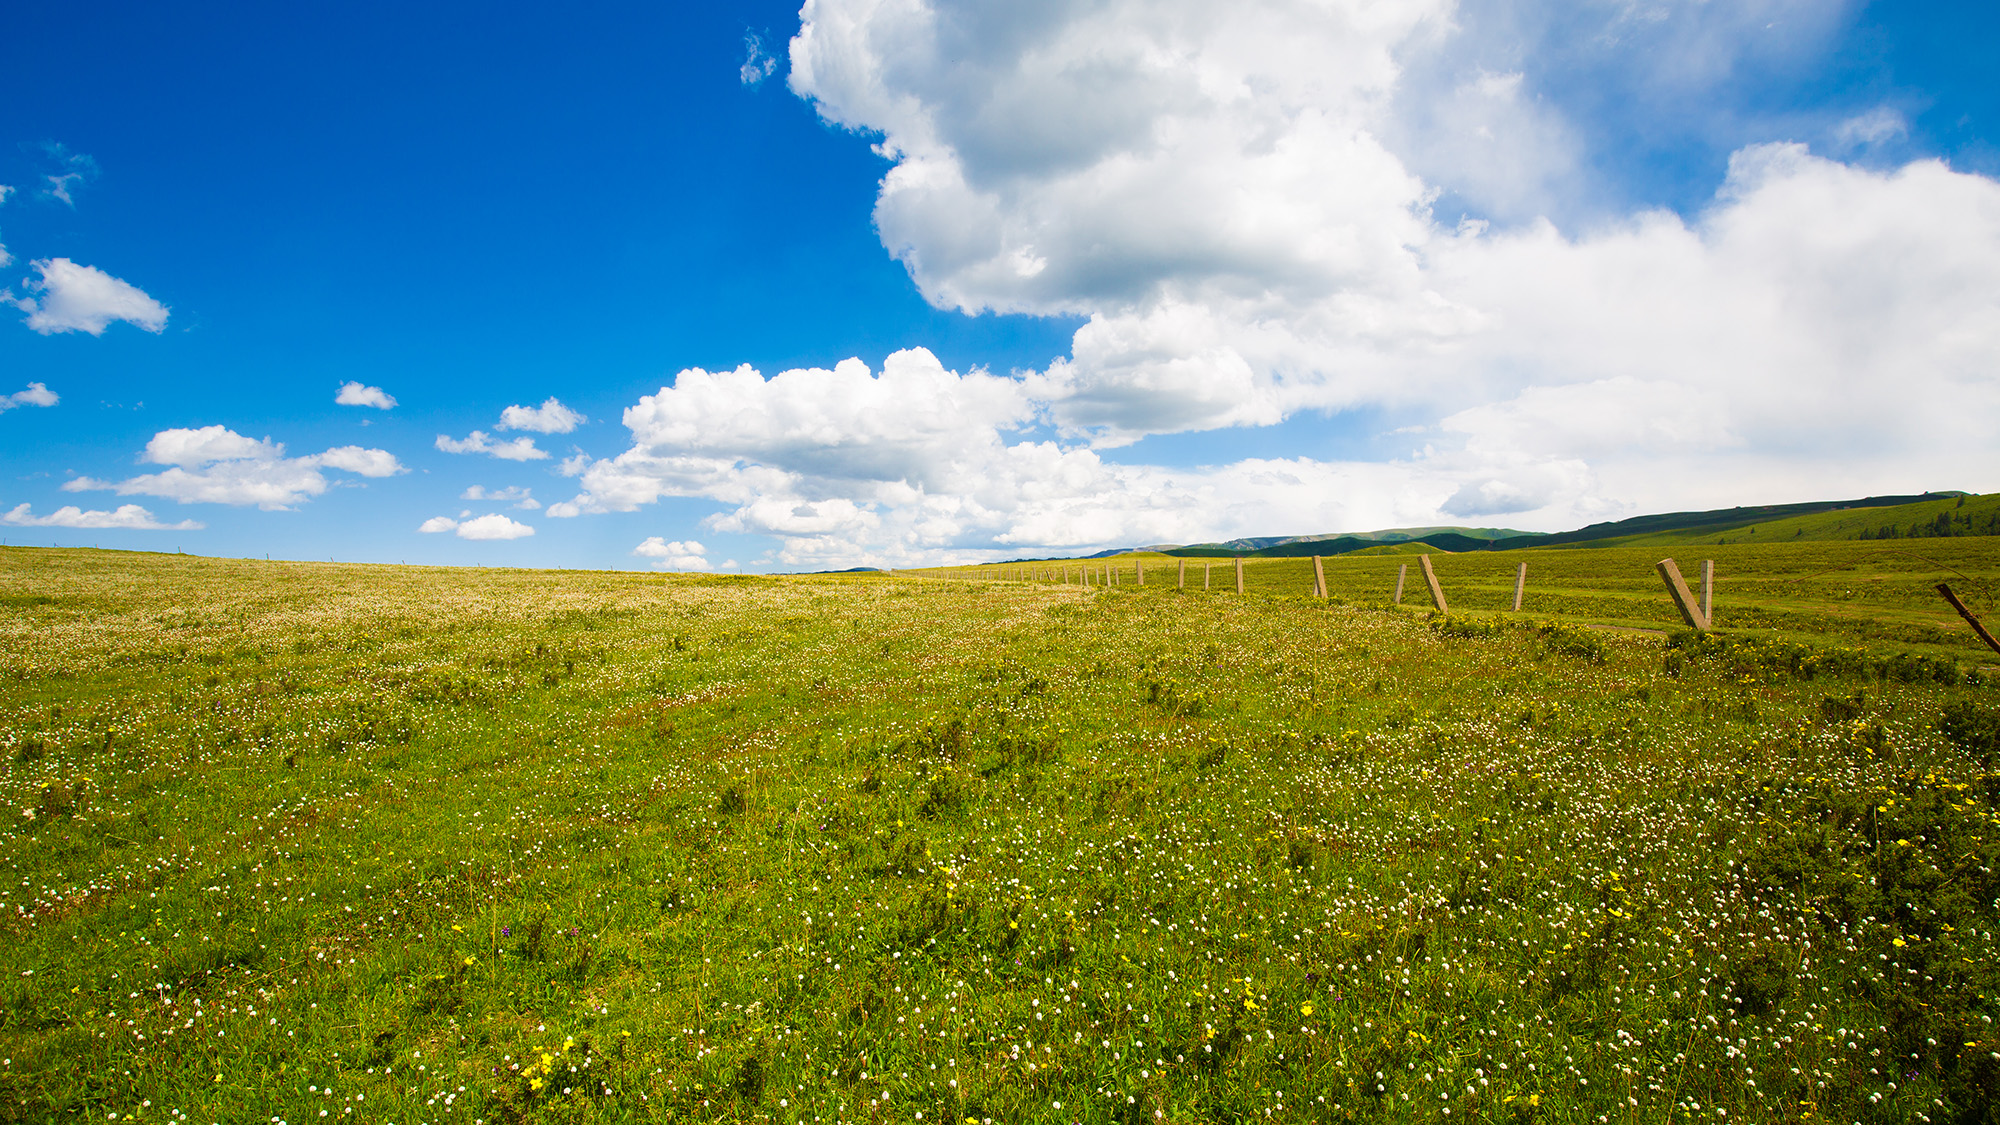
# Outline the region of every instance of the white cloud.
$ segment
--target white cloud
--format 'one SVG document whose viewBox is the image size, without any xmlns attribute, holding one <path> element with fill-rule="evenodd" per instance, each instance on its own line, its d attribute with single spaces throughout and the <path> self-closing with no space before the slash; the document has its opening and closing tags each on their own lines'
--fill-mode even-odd
<svg viewBox="0 0 2000 1125">
<path fill-rule="evenodd" d="M 498 514 L 490 514 L 471 518 L 431 517 L 417 529 L 423 533 L 455 532 L 459 538 L 470 540 L 509 540 L 535 535 L 534 528 Z"/>
<path fill-rule="evenodd" d="M 665 497 L 705 497 L 725 507 L 706 522 L 718 532 L 775 536 L 780 564 L 813 568 L 991 557 L 989 552 L 1201 539 L 1289 528 L 1392 526 L 1428 521 L 1459 486 L 1457 465 L 1445 459 L 1381 465 L 1332 464 L 1304 459 L 1259 459 L 1216 468 L 1179 470 L 1109 463 L 1094 451 L 1036 439 L 1018 430 L 1035 408 L 1018 380 L 946 371 L 926 350 L 895 353 L 876 376 L 856 359 L 827 370 L 792 370 L 767 379 L 747 367 L 721 374 L 692 369 L 625 412 L 635 443 L 623 455 L 591 463 L 582 473 L 582 495 L 549 507 L 551 517 L 634 509 Z"/>
<path fill-rule="evenodd" d="M 365 448 L 351 445 L 329 449 L 313 457 L 303 459 L 320 466 L 348 471 L 370 478 L 382 478 L 402 473 L 403 468 L 395 457 L 384 450 Z"/>
<path fill-rule="evenodd" d="M 530 489 L 520 486 L 511 486 L 499 489 L 491 490 L 479 485 L 472 485 L 462 494 L 460 499 L 495 502 L 512 502 L 514 507 L 521 510 L 539 510 L 542 505 L 532 497 Z"/>
<path fill-rule="evenodd" d="M 706 557 L 707 549 L 697 541 L 667 541 L 657 535 L 646 539 L 632 551 L 632 555 L 654 559 L 655 568 L 666 570 L 711 570 L 715 567 Z"/>
<path fill-rule="evenodd" d="M 342 405 L 371 407 L 384 410 L 393 409 L 397 404 L 397 400 L 379 387 L 367 386 L 357 381 L 349 381 L 340 388 L 336 396 L 336 403 Z"/>
<path fill-rule="evenodd" d="M 22 503 L 4 515 L 4 523 L 20 526 L 55 527 L 83 529 L 172 530 L 201 530 L 205 524 L 190 519 L 171 524 L 159 522 L 148 509 L 136 504 L 124 504 L 113 510 L 82 510 L 75 506 L 64 506 L 45 516 L 33 516 L 30 504 Z"/>
<path fill-rule="evenodd" d="M 64 491 L 111 490 L 123 495 L 152 495 L 186 503 L 201 502 L 256 506 L 268 510 L 288 508 L 323 493 L 332 485 L 321 470 L 335 469 L 379 479 L 405 471 L 395 457 L 383 450 L 344 446 L 297 458 L 286 458 L 284 446 L 269 439 L 252 439 L 218 424 L 196 429 L 173 429 L 157 432 L 141 456 L 145 462 L 173 466 L 167 470 L 114 482 L 82 477 L 63 484 Z"/>
<path fill-rule="evenodd" d="M 218 424 L 195 429 L 172 429 L 159 432 L 148 442 L 141 459 L 152 463 L 190 467 L 197 467 L 219 461 L 244 460 L 275 460 L 283 457 L 284 447 L 268 438 L 252 439 Z"/>
<path fill-rule="evenodd" d="M 40 278 L 26 282 L 28 290 L 41 296 L 17 299 L 13 303 L 28 315 L 25 322 L 34 331 L 46 335 L 77 330 L 98 336 L 114 321 L 125 321 L 150 332 L 160 333 L 166 325 L 170 311 L 138 288 L 93 267 L 79 265 L 66 258 L 39 259 L 32 263 Z"/>
<path fill-rule="evenodd" d="M 535 535 L 534 528 L 499 514 L 488 514 L 464 521 L 457 528 L 457 535 L 461 538 L 471 540 L 510 540 Z"/>
<path fill-rule="evenodd" d="M 548 434 L 562 434 L 571 432 L 588 419 L 583 415 L 565 406 L 552 396 L 539 407 L 531 408 L 512 404 L 504 409 L 497 427 L 502 430 L 525 430 Z"/>
<path fill-rule="evenodd" d="M 493 442 L 484 431 L 474 430 L 462 441 L 441 434 L 436 437 L 436 448 L 445 452 L 459 454 L 483 453 L 503 460 L 522 461 L 546 459 L 549 454 L 535 446 L 533 439 L 525 436 L 502 442 Z"/>
<path fill-rule="evenodd" d="M 24 390 L 5 396 L 0 396 L 0 413 L 18 406 L 29 405 L 44 407 L 55 406 L 59 401 L 59 396 L 47 388 L 45 384 L 38 382 L 30 382 Z"/>
</svg>

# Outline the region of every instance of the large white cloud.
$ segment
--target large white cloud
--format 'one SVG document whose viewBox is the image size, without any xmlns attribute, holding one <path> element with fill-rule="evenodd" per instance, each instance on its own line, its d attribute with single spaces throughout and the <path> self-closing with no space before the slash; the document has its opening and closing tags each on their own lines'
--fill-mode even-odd
<svg viewBox="0 0 2000 1125">
<path fill-rule="evenodd" d="M 1781 125 L 1742 142 L 1707 205 L 1674 211 L 1609 205 L 1619 193 L 1593 187 L 1592 123 L 1573 121 L 1537 91 L 1547 68 L 1571 65 L 1674 127 L 1740 69 L 1819 49 L 1841 12 L 1801 0 L 1560 6 L 1503 0 L 1461 7 L 1446 0 L 1107 0 L 1087 5 L 975 5 L 926 0 L 809 0 L 791 47 L 789 84 L 829 121 L 870 134 L 889 161 L 874 214 L 884 245 L 939 308 L 1084 316 L 1068 355 L 1018 377 L 948 372 L 922 348 L 897 353 L 875 374 L 858 362 L 782 373 L 687 371 L 625 412 L 634 444 L 615 458 L 564 462 L 583 490 L 550 515 L 630 510 L 668 496 L 718 501 L 713 531 L 776 536 L 778 561 L 797 566 L 988 557 L 993 553 L 1463 521 L 1551 529 L 1641 511 L 2000 484 L 1989 438 L 2000 427 L 2000 183 L 1932 161 L 1882 162 L 1903 121 L 1890 106 L 1795 123 L 1830 152 L 1876 152 L 1867 165 L 1816 157 Z M 1283 454 L 1185 470 L 1118 462 L 1110 451 L 1156 434 L 1269 425 L 1305 412 L 1378 411 L 1418 423 L 1399 457 L 1331 462 Z M 1434 213 L 1443 194 L 1484 219 Z M 1762 29 L 1789 20 L 1782 45 Z"/>
<path fill-rule="evenodd" d="M 28 314 L 25 324 L 43 335 L 79 331 L 98 336 L 114 321 L 124 321 L 156 334 L 163 331 L 169 316 L 168 308 L 131 284 L 95 268 L 77 264 L 67 258 L 40 259 L 30 263 L 40 276 L 25 283 L 29 292 L 38 295 L 14 300 L 15 305 Z"/>
<path fill-rule="evenodd" d="M 141 457 L 146 462 L 172 466 L 164 471 L 111 482 L 82 476 L 63 485 L 65 491 L 109 490 L 124 495 L 151 495 L 188 503 L 199 502 L 257 506 L 267 510 L 289 508 L 327 491 L 332 485 L 322 470 L 335 469 L 370 478 L 385 478 L 405 471 L 399 461 L 386 451 L 355 446 L 337 447 L 303 457 L 286 457 L 283 443 L 246 437 L 219 424 L 195 429 L 176 428 L 158 432 L 148 443 Z"/>
<path fill-rule="evenodd" d="M 1882 169 L 1817 158 L 1782 134 L 1739 148 L 1711 203 L 1689 218 L 1650 209 L 1623 215 L 1562 203 L 1564 193 L 1588 195 L 1588 132 L 1534 92 L 1541 68 L 1573 64 L 1662 118 L 1681 116 L 1741 69 L 1820 49 L 1843 17 L 1843 6 L 1767 0 L 1730 8 L 1673 0 L 1654 5 L 1449 4 L 1446 0 L 1266 0 L 1221 6 L 1178 0 L 999 6 L 901 0 L 811 0 L 792 46 L 790 83 L 830 121 L 874 134 L 892 163 L 875 212 L 884 244 L 939 307 L 1087 315 L 1069 354 L 1023 383 L 1036 412 L 1101 449 L 1159 433 L 1269 424 L 1301 412 L 1384 407 L 1433 419 L 1427 468 L 1457 476 L 1430 516 L 1514 513 L 1547 527 L 1623 509 L 1997 483 L 1980 434 L 2000 430 L 2000 397 L 1990 358 L 2000 351 L 2000 184 L 1926 160 Z M 1827 110 L 1785 124 L 1850 148 L 1895 138 L 1900 117 L 1882 107 L 1854 117 Z M 1431 207 L 1444 189 L 1506 223 L 1441 221 Z M 1566 214 L 1563 230 L 1537 212 Z"/>
<path fill-rule="evenodd" d="M 45 516 L 33 516 L 30 503 L 21 503 L 1 518 L 10 525 L 83 529 L 167 530 L 201 530 L 204 524 L 191 519 L 169 524 L 157 520 L 149 510 L 137 504 L 124 504 L 113 510 L 84 510 L 72 505 L 64 506 Z"/>
<path fill-rule="evenodd" d="M 948 372 L 929 351 L 914 349 L 891 355 L 878 375 L 854 359 L 832 369 L 789 370 L 767 379 L 748 367 L 720 374 L 693 368 L 625 412 L 635 443 L 625 453 L 581 468 L 582 495 L 549 507 L 551 517 L 625 511 L 668 497 L 703 497 L 725 506 L 707 524 L 718 532 L 774 536 L 778 563 L 815 568 L 861 562 L 894 565 L 1026 551 L 1253 534 L 1275 527 L 1389 526 L 1429 521 L 1457 486 L 1454 465 L 1421 454 L 1394 464 L 1334 464 L 1299 458 L 1256 459 L 1222 467 L 1180 470 L 1115 464 L 1089 448 L 1071 447 L 1024 431 L 1036 408 L 1018 379 Z"/>
</svg>

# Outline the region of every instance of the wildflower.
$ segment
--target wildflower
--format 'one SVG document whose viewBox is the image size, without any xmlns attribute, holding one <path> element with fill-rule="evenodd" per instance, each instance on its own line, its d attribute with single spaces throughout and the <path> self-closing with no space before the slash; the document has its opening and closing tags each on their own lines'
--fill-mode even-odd
<svg viewBox="0 0 2000 1125">
<path fill-rule="evenodd" d="M 1313 1013 L 1313 1005 L 1309 1002 L 1300 1004 L 1300 1012 L 1303 1017 L 1310 1017 Z"/>
</svg>

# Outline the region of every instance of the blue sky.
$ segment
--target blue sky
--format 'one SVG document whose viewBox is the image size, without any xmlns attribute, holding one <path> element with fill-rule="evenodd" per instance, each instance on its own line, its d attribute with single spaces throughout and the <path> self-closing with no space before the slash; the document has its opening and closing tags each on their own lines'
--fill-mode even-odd
<svg viewBox="0 0 2000 1125">
<path fill-rule="evenodd" d="M 1644 511 L 1940 488 L 2000 489 L 1994 453 L 2000 218 L 1989 5 L 1380 4 L 1371 23 L 1336 5 L 1255 4 L 1223 23 L 1184 3 L 959 5 L 604 5 L 554 14 L 476 6 L 44 6 L 15 13 L 0 52 L 9 89 L 0 107 L 0 287 L 0 478 L 8 541 L 390 562 L 762 570 L 980 559 L 1138 543 L 1445 522 L 1558 529 Z M 393 396 L 393 408 L 336 402 L 349 382 Z M 526 437 L 543 457 L 515 461 L 483 452 Z M 1908 402 L 1957 403 L 1943 423 Z"/>
</svg>

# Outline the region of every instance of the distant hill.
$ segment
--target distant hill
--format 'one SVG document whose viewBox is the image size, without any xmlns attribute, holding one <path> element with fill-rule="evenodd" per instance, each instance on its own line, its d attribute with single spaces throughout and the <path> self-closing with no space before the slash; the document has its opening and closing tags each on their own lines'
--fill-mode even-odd
<svg viewBox="0 0 2000 1125">
<path fill-rule="evenodd" d="M 1591 525 L 1576 531 L 1518 539 L 1498 540 L 1493 547 L 1500 550 L 1580 544 L 1595 546 L 1641 545 L 1653 542 L 1669 543 L 1738 542 L 1748 539 L 1751 528 L 1784 523 L 1783 535 L 1792 539 L 1859 539 L 1859 531 L 1886 528 L 1907 529 L 1914 522 L 1934 518 L 1938 512 L 1967 500 L 1970 494 L 1959 492 L 1934 492 L 1917 495 L 1874 497 L 1851 500 L 1743 507 L 1697 512 L 1665 513 Z M 1998 529 L 1958 534 L 2000 534 Z"/>
<path fill-rule="evenodd" d="M 1737 523 L 1726 527 L 1692 526 L 1590 540 L 1579 544 L 1585 547 L 1851 540 L 1881 540 L 1971 536 L 2000 536 L 2000 494 L 1932 494 L 1932 498 L 1891 505 L 1850 505 L 1841 508 L 1781 518 Z"/>
<path fill-rule="evenodd" d="M 1082 557 L 1096 559 L 1135 554 L 1159 554 L 1186 558 L 1335 556 L 1364 552 L 1371 554 L 1449 553 L 1555 547 L 1595 547 L 1784 541 L 1886 539 L 2000 534 L 2000 495 L 1945 492 L 1646 515 L 1559 533 L 1539 533 L 1500 528 L 1438 527 L 1401 528 L 1362 532 L 1243 538 L 1184 546 L 1169 544 L 1113 548 Z M 1009 562 L 1056 561 L 1079 556 L 1053 556 L 1046 559 L 1016 559 Z"/>
<path fill-rule="evenodd" d="M 1271 557 L 1334 556 L 1363 551 L 1400 554 L 1427 548 L 1448 553 L 1564 546 L 1585 547 L 1785 540 L 1911 538 L 1945 535 L 2000 535 L 2000 494 L 1981 496 L 1952 491 L 1907 495 L 1657 514 L 1597 524 L 1566 533 L 1535 533 L 1501 529 L 1453 527 L 1406 528 L 1354 533 L 1244 538 L 1182 547 L 1162 546 L 1136 549 L 1183 557 Z M 1100 552 L 1096 557 L 1133 553 L 1133 548 Z"/>
</svg>

